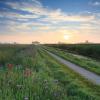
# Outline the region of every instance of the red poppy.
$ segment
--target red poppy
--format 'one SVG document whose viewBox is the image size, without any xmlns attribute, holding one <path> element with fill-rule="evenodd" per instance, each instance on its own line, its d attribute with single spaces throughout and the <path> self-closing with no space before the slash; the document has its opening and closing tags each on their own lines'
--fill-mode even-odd
<svg viewBox="0 0 100 100">
<path fill-rule="evenodd" d="M 8 64 L 7 66 L 10 71 L 13 67 L 13 64 Z"/>
</svg>

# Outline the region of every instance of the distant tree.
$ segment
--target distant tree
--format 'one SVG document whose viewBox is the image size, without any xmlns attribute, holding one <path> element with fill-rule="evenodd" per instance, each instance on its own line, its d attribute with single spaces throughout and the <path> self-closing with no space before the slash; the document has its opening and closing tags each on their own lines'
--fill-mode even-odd
<svg viewBox="0 0 100 100">
<path fill-rule="evenodd" d="M 87 44 L 90 42 L 87 40 L 84 42 Z"/>
<path fill-rule="evenodd" d="M 35 41 L 33 42 L 32 43 L 32 44 L 37 45 L 41 44 L 39 43 L 41 42 Z"/>
</svg>

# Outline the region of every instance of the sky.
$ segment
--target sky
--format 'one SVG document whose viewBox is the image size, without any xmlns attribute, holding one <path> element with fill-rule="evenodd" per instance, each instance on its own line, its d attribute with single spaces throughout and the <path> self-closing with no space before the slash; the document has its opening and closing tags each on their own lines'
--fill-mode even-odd
<svg viewBox="0 0 100 100">
<path fill-rule="evenodd" d="M 38 41 L 42 43 L 56 43 L 60 42 L 65 43 L 76 43 L 85 42 L 87 39 L 89 42 L 100 43 L 100 0 L 0 0 L 0 42 L 3 43 L 11 43 L 15 42 L 20 43 L 30 43 L 33 41 Z"/>
</svg>

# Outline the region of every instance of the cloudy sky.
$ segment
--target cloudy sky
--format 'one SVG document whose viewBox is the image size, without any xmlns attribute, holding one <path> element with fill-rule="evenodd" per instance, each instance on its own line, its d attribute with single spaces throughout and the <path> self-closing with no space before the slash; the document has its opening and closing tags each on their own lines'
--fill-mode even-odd
<svg viewBox="0 0 100 100">
<path fill-rule="evenodd" d="M 91 42 L 99 42 L 100 44 L 100 0 L 0 0 L 0 42 L 15 42 L 13 41 L 20 43 L 30 43 L 33 41 L 39 41 L 43 43 L 55 43 L 59 42 L 74 43 L 83 42 L 87 40 L 88 40 Z"/>
</svg>

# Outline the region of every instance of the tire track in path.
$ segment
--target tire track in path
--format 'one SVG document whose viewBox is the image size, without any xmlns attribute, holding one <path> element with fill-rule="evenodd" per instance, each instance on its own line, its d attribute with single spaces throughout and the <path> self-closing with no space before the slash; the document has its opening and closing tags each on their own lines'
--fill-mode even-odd
<svg viewBox="0 0 100 100">
<path fill-rule="evenodd" d="M 71 69 L 78 73 L 85 78 L 91 82 L 97 85 L 100 85 L 100 76 L 95 74 L 95 73 L 89 71 L 79 66 L 64 59 L 46 50 L 46 52 L 57 60 L 63 64 L 67 66 Z"/>
</svg>

